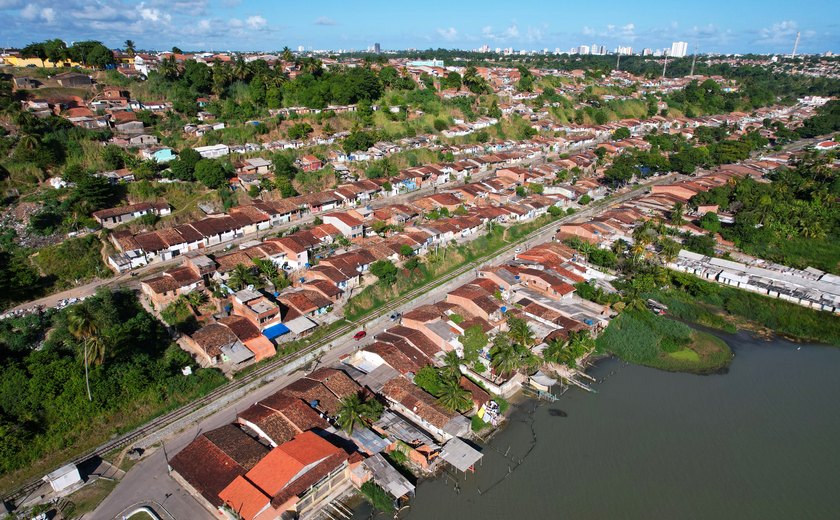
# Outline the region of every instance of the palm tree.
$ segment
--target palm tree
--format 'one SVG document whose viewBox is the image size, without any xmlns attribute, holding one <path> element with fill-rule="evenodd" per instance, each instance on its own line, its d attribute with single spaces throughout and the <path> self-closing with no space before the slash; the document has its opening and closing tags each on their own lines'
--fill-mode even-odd
<svg viewBox="0 0 840 520">
<path fill-rule="evenodd" d="M 290 63 L 294 61 L 294 56 L 290 48 L 286 46 L 282 49 L 281 58 L 283 62 Z"/>
<path fill-rule="evenodd" d="M 249 285 L 254 285 L 259 281 L 258 277 L 254 274 L 253 269 L 243 264 L 237 264 L 231 272 L 227 282 L 228 286 L 235 290 L 240 290 Z"/>
<path fill-rule="evenodd" d="M 512 339 L 519 344 L 528 347 L 532 346 L 535 340 L 533 333 L 525 320 L 511 316 L 507 321 L 509 330 L 509 334 Z"/>
<path fill-rule="evenodd" d="M 195 291 L 190 293 L 185 296 L 186 301 L 192 306 L 197 308 L 207 302 L 208 299 L 206 294 L 202 291 Z"/>
<path fill-rule="evenodd" d="M 676 226 L 681 226 L 685 222 L 684 218 L 685 208 L 683 202 L 677 202 L 673 207 L 671 212 L 670 219 L 671 223 Z"/>
<path fill-rule="evenodd" d="M 521 357 L 514 344 L 512 343 L 509 334 L 504 332 L 496 335 L 493 342 L 493 346 L 490 351 L 491 361 L 491 365 L 498 375 L 507 375 L 517 370 L 522 366 Z"/>
<path fill-rule="evenodd" d="M 461 359 L 455 351 L 448 351 L 443 358 L 444 365 L 441 369 L 441 376 L 448 381 L 458 381 L 461 376 L 460 366 L 462 361 Z"/>
<path fill-rule="evenodd" d="M 461 386 L 458 381 L 446 380 L 441 388 L 441 394 L 438 398 L 438 403 L 450 411 L 463 411 L 469 409 L 473 404 L 469 392 Z"/>
<path fill-rule="evenodd" d="M 159 70 L 160 74 L 164 76 L 167 79 L 173 80 L 178 78 L 179 73 L 179 69 L 176 61 L 174 55 L 172 55 L 162 61 Z"/>
<path fill-rule="evenodd" d="M 374 421 L 378 419 L 382 412 L 383 408 L 381 404 L 373 398 L 369 399 L 361 392 L 349 395 L 341 400 L 336 420 L 339 427 L 343 429 L 346 433 L 351 434 L 356 425 L 362 425 L 369 421 Z"/>
<path fill-rule="evenodd" d="M 249 65 L 240 57 L 235 60 L 232 71 L 233 77 L 240 81 L 247 81 L 251 76 L 251 71 Z"/>
<path fill-rule="evenodd" d="M 85 371 L 86 385 L 89 401 L 93 401 L 89 382 L 89 363 L 93 362 L 98 365 L 103 364 L 105 353 L 105 346 L 103 338 L 99 334 L 100 330 L 93 315 L 87 307 L 83 305 L 78 305 L 69 311 L 68 320 L 68 330 L 75 339 L 82 341 L 83 349 L 83 359 Z"/>
<path fill-rule="evenodd" d="M 124 44 L 125 46 L 126 52 L 129 56 L 133 58 L 135 55 L 136 51 L 135 47 L 135 43 L 131 40 L 126 40 Z"/>
</svg>

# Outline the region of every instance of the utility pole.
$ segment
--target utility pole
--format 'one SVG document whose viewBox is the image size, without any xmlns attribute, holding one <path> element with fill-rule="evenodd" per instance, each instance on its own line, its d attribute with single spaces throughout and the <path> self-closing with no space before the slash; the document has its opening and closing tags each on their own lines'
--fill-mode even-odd
<svg viewBox="0 0 840 520">
<path fill-rule="evenodd" d="M 695 44 L 695 49 L 692 62 L 690 76 L 694 76 L 695 66 L 696 60 L 698 47 Z"/>
<path fill-rule="evenodd" d="M 667 66 L 668 56 L 669 55 L 665 54 L 665 60 L 663 66 L 662 79 L 666 78 L 665 77 L 666 71 Z"/>
<path fill-rule="evenodd" d="M 617 52 L 617 57 L 616 70 L 620 70 L 620 61 L 621 53 L 619 52 Z"/>
<path fill-rule="evenodd" d="M 799 41 L 800 41 L 800 32 L 797 32 L 796 38 L 794 44 L 793 50 L 791 55 L 791 59 L 795 58 Z"/>
</svg>

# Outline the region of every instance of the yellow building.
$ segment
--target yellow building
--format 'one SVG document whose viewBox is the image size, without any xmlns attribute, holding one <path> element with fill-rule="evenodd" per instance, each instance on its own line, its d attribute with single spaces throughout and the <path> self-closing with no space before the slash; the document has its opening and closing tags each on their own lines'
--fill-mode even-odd
<svg viewBox="0 0 840 520">
<path fill-rule="evenodd" d="M 42 60 L 38 58 L 26 58 L 19 56 L 12 55 L 10 56 L 4 56 L 3 61 L 8 64 L 15 67 L 25 67 L 32 66 L 46 68 L 75 67 L 82 67 L 82 65 L 69 59 L 58 63 L 54 63 L 49 60 Z"/>
</svg>

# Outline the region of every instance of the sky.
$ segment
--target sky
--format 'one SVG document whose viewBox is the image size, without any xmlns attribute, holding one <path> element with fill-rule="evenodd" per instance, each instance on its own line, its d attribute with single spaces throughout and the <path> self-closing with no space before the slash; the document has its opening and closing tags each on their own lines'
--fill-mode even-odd
<svg viewBox="0 0 840 520">
<path fill-rule="evenodd" d="M 595 2 L 556 0 L 533 1 L 463 0 L 382 1 L 378 0 L 140 0 L 0 0 L 0 46 L 21 46 L 31 42 L 57 37 L 69 42 L 95 38 L 113 48 L 123 47 L 124 40 L 132 39 L 138 49 L 167 50 L 177 46 L 187 51 L 216 51 L 281 50 L 285 45 L 295 50 L 300 46 L 308 50 L 363 50 L 378 42 L 382 49 L 433 48 L 477 49 L 485 44 L 492 48 L 565 51 L 580 45 L 631 46 L 635 51 L 670 47 L 671 41 L 687 41 L 691 52 L 747 53 L 791 53 L 797 31 L 801 33 L 799 53 L 840 52 L 840 1 L 806 0 L 770 1 L 716 0 L 655 2 L 644 0 L 606 1 Z"/>
</svg>

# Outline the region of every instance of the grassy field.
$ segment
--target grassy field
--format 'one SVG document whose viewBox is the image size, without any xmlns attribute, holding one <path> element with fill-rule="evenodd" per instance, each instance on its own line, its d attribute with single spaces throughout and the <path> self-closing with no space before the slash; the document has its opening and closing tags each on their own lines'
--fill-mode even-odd
<svg viewBox="0 0 840 520">
<path fill-rule="evenodd" d="M 731 350 L 723 341 L 709 334 L 691 329 L 682 323 L 659 316 L 647 311 L 627 311 L 613 320 L 607 328 L 596 340 L 596 351 L 615 355 L 626 361 L 664 370 L 697 373 L 708 373 L 715 372 L 727 366 L 732 356 Z"/>
<path fill-rule="evenodd" d="M 68 516 L 70 518 L 79 518 L 83 515 L 92 511 L 109 495 L 118 484 L 117 481 L 102 479 L 98 479 L 66 497 L 73 504 L 72 511 Z"/>
</svg>

